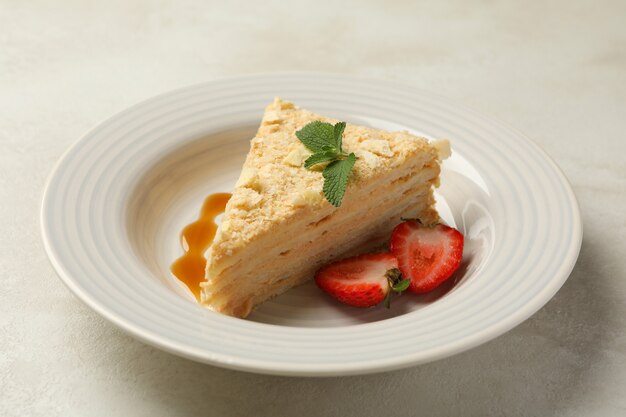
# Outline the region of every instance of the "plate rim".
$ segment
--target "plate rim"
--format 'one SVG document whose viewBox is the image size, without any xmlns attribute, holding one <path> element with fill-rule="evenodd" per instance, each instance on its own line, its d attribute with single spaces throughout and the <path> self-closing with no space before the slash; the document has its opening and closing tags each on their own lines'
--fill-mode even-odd
<svg viewBox="0 0 626 417">
<path fill-rule="evenodd" d="M 85 304 L 126 333 L 150 345 L 182 357 L 230 369 L 267 374 L 297 376 L 330 376 L 363 374 L 393 370 L 441 359 L 473 348 L 505 333 L 530 317 L 551 300 L 568 278 L 575 266 L 582 245 L 583 231 L 580 207 L 570 182 L 555 161 L 539 145 L 518 129 L 490 114 L 484 114 L 463 103 L 433 92 L 393 81 L 341 74 L 321 72 L 289 72 L 256 73 L 239 76 L 222 77 L 201 83 L 196 83 L 160 93 L 140 101 L 117 112 L 98 123 L 72 143 L 61 155 L 46 178 L 39 217 L 42 240 L 50 262 L 62 282 Z M 416 93 L 424 93 L 462 110 L 497 123 L 526 141 L 550 166 L 565 190 L 572 213 L 572 243 L 566 258 L 561 263 L 552 280 L 530 301 L 503 320 L 444 347 L 437 347 L 431 355 L 424 355 L 424 350 L 414 357 L 403 356 L 396 359 L 378 360 L 374 363 L 326 364 L 313 363 L 309 364 L 299 363 L 297 369 L 291 362 L 278 362 L 229 356 L 192 347 L 173 341 L 135 325 L 109 309 L 94 296 L 83 291 L 62 265 L 50 241 L 50 233 L 46 216 L 50 202 L 50 184 L 55 176 L 61 171 L 68 156 L 78 145 L 109 122 L 148 103 L 179 93 L 230 81 L 262 79 L 269 76 L 274 77 L 281 75 L 311 77 L 328 77 L 371 82 L 381 87 L 402 87 Z"/>
</svg>

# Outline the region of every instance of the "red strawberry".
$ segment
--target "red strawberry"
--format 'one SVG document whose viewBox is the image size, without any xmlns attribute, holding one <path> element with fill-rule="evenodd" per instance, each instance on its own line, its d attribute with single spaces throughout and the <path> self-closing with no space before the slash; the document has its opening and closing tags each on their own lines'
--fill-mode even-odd
<svg viewBox="0 0 626 417">
<path fill-rule="evenodd" d="M 390 249 L 398 261 L 398 266 L 404 277 L 411 280 L 409 290 L 416 293 L 424 293 L 432 290 L 448 279 L 459 266 L 462 258 L 464 237 L 459 231 L 442 224 L 431 226 L 425 226 L 415 220 L 408 220 L 398 225 L 391 234 Z"/>
<path fill-rule="evenodd" d="M 391 253 L 377 253 L 375 254 L 367 254 L 338 261 L 325 266 L 318 270 L 315 276 L 316 284 L 324 291 L 341 302 L 357 307 L 370 307 L 376 305 L 385 299 L 385 304 L 388 308 L 392 291 L 400 293 L 409 286 L 409 280 L 402 280 L 396 259 Z"/>
</svg>

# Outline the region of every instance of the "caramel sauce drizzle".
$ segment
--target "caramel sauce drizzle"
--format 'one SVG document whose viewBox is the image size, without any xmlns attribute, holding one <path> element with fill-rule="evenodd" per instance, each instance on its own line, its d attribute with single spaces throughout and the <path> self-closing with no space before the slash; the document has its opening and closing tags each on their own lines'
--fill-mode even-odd
<svg viewBox="0 0 626 417">
<path fill-rule="evenodd" d="M 180 241 L 185 253 L 170 265 L 171 272 L 182 282 L 186 285 L 198 300 L 200 300 L 200 283 L 204 281 L 205 277 L 206 259 L 204 255 L 212 243 L 217 229 L 215 218 L 224 212 L 225 207 L 231 196 L 231 193 L 216 193 L 210 195 L 205 199 L 198 219 L 184 227 L 180 235 Z"/>
</svg>

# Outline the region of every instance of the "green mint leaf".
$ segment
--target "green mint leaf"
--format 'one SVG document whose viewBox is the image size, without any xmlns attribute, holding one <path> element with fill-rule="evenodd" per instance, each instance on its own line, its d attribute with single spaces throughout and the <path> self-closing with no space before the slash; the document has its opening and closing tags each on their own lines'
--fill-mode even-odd
<svg viewBox="0 0 626 417">
<path fill-rule="evenodd" d="M 303 166 L 308 169 L 318 164 L 334 160 L 337 158 L 337 153 L 330 151 L 325 151 L 327 152 L 322 152 L 314 154 L 307 158 Z"/>
<path fill-rule="evenodd" d="M 345 122 L 339 122 L 334 125 L 319 121 L 313 121 L 295 133 L 298 138 L 313 154 L 304 163 L 305 168 L 310 169 L 316 165 L 323 163 L 329 162 L 323 172 L 324 181 L 323 190 L 325 197 L 330 203 L 336 207 L 340 206 L 345 193 L 349 176 L 357 158 L 354 153 L 348 154 L 342 151 L 342 139 L 346 124 Z"/>
<path fill-rule="evenodd" d="M 393 291 L 400 293 L 406 290 L 409 286 L 411 281 L 408 279 L 404 279 L 392 286 Z"/>
<path fill-rule="evenodd" d="M 310 150 L 314 153 L 324 152 L 324 147 L 336 147 L 336 142 L 334 138 L 335 127 L 331 124 L 319 121 L 313 121 L 305 126 L 296 133 L 297 138 Z"/>
<path fill-rule="evenodd" d="M 333 206 L 338 207 L 341 205 L 343 197 L 345 193 L 349 176 L 356 161 L 356 157 L 354 153 L 350 153 L 346 159 L 342 160 L 336 160 L 332 162 L 324 169 L 323 174 L 324 179 L 323 192 L 326 198 Z"/>
<path fill-rule="evenodd" d="M 333 132 L 335 145 L 338 152 L 342 152 L 342 138 L 344 130 L 345 130 L 346 124 L 345 122 L 339 122 L 334 125 L 334 130 Z"/>
</svg>

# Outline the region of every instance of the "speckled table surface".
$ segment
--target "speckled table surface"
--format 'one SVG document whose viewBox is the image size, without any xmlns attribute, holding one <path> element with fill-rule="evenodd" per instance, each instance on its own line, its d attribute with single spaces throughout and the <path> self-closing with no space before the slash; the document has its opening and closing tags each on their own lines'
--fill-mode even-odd
<svg viewBox="0 0 626 417">
<path fill-rule="evenodd" d="M 626 25 L 626 3 L 621 1 L 483 2 L 315 2 L 109 1 L 28 2 L 0 0 L 0 272 L 0 416 L 37 416 L 336 415 L 547 416 L 626 416 L 626 161 Z M 201 365 L 151 348 L 122 333 L 80 302 L 58 280 L 45 255 L 40 238 L 38 212 L 45 179 L 57 159 L 70 144 L 100 120 L 140 100 L 177 87 L 230 75 L 289 70 L 328 71 L 395 80 L 440 93 L 503 119 L 528 134 L 556 160 L 571 181 L 581 205 L 585 234 L 579 261 L 567 283 L 551 302 L 526 322 L 496 340 L 462 354 L 430 364 L 378 375 L 315 379 L 260 376 Z"/>
</svg>

